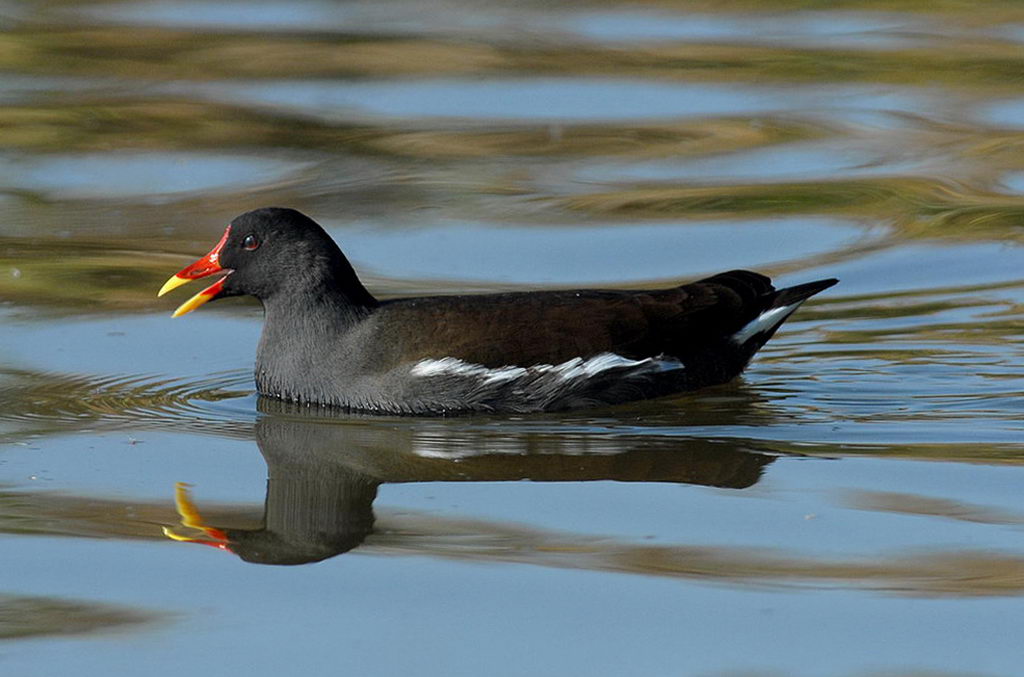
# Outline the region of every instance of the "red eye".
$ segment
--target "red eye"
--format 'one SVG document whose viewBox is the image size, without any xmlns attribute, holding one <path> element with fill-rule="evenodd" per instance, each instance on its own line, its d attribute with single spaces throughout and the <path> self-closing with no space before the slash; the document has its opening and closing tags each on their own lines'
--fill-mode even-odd
<svg viewBox="0 0 1024 677">
<path fill-rule="evenodd" d="M 250 251 L 254 250 L 258 248 L 260 244 L 259 240 L 258 240 L 254 235 L 250 234 L 244 237 L 243 244 L 244 249 Z"/>
</svg>

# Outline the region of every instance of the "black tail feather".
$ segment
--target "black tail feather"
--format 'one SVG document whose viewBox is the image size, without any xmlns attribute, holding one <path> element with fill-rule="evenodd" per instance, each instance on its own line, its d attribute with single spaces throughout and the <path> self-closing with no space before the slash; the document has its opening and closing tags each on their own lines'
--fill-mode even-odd
<svg viewBox="0 0 1024 677">
<path fill-rule="evenodd" d="M 748 359 L 768 341 L 788 318 L 808 298 L 836 284 L 839 280 L 831 278 L 793 286 L 770 292 L 763 300 L 759 314 L 733 336 L 733 341 L 742 346 L 748 353 Z"/>
<path fill-rule="evenodd" d="M 773 300 L 769 308 L 775 308 L 790 305 L 801 302 L 814 295 L 838 283 L 838 279 L 830 278 L 784 288 L 777 291 Z"/>
</svg>

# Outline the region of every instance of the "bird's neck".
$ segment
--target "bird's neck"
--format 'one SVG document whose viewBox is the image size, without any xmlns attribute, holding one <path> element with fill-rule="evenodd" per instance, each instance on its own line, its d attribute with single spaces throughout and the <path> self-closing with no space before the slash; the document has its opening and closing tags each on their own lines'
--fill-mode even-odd
<svg viewBox="0 0 1024 677">
<path fill-rule="evenodd" d="M 265 318 L 256 361 L 256 382 L 260 392 L 287 400 L 324 401 L 320 395 L 326 393 L 329 376 L 334 370 L 345 369 L 343 357 L 358 327 L 372 314 L 378 303 L 360 286 L 364 295 L 361 302 L 354 302 L 349 294 L 330 288 L 317 289 L 316 293 L 282 294 L 263 299 Z"/>
</svg>

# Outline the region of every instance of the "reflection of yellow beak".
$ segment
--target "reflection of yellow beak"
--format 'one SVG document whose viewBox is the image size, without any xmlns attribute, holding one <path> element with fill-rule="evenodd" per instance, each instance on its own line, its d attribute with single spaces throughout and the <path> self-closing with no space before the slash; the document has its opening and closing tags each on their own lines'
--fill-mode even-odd
<svg viewBox="0 0 1024 677">
<path fill-rule="evenodd" d="M 169 527 L 163 527 L 163 532 L 165 536 L 173 540 L 184 542 L 199 543 L 225 549 L 229 547 L 227 534 L 222 530 L 212 527 L 206 526 L 197 508 L 190 498 L 189 485 L 179 481 L 175 486 L 175 507 L 181 519 L 181 525 L 186 528 L 200 531 L 210 540 L 200 537 L 192 537 L 179 534 Z"/>
<path fill-rule="evenodd" d="M 208 276 L 225 270 L 219 262 L 221 252 L 229 236 L 232 227 L 228 226 L 220 240 L 208 254 L 183 269 L 167 280 L 158 293 L 159 297 L 193 280 Z M 172 317 L 178 317 L 191 311 L 217 296 L 223 290 L 224 277 L 195 295 L 176 309 Z"/>
</svg>

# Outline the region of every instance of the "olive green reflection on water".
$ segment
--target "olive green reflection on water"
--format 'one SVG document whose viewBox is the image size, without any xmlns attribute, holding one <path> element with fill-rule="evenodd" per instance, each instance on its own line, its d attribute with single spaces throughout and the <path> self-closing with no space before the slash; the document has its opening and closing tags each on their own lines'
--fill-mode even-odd
<svg viewBox="0 0 1024 677">
<path fill-rule="evenodd" d="M 719 185 L 673 186 L 660 185 L 623 187 L 613 191 L 573 196 L 562 201 L 567 208 L 601 214 L 612 214 L 651 218 L 704 218 L 711 216 L 732 218 L 752 214 L 835 214 L 862 219 L 873 218 L 889 224 L 902 239 L 937 238 L 969 241 L 988 240 L 1024 242 L 1024 197 L 981 193 L 932 178 L 891 178 L 872 179 Z"/>
<path fill-rule="evenodd" d="M 0 108 L 0 148 L 40 151 L 85 151 L 117 149 L 163 149 L 236 147 L 247 145 L 278 146 L 294 148 L 317 148 L 331 142 L 344 142 L 348 136 L 360 137 L 358 127 L 320 123 L 295 116 L 276 115 L 234 106 L 161 97 L 141 100 L 128 98 L 121 93 L 105 97 L 96 94 L 85 101 L 47 102 L 30 106 L 14 105 Z"/>
<path fill-rule="evenodd" d="M 88 151 L 118 149 L 149 150 L 211 149 L 256 146 L 302 150 L 324 150 L 401 158 L 465 159 L 524 156 L 551 157 L 598 156 L 633 157 L 683 157 L 820 138 L 830 132 L 826 126 L 812 121 L 774 116 L 735 116 L 662 122 L 608 123 L 561 122 L 556 125 L 524 122 L 481 123 L 470 126 L 440 122 L 422 124 L 318 120 L 296 114 L 176 98 L 135 100 L 119 95 L 112 100 L 96 94 L 81 100 L 0 107 L 0 148 L 45 152 Z"/>
<path fill-rule="evenodd" d="M 54 240 L 45 242 L 0 238 L 0 298 L 28 307 L 73 307 L 88 304 L 93 312 L 153 310 L 163 306 L 149 290 L 160 284 L 176 270 L 187 263 L 187 258 L 150 252 L 121 251 L 100 245 L 91 246 L 79 242 Z"/>
<path fill-rule="evenodd" d="M 910 515 L 932 516 L 980 524 L 1024 526 L 1024 515 L 984 506 L 972 505 L 939 497 L 930 497 L 894 492 L 879 492 L 860 491 L 848 493 L 847 503 L 855 508 Z"/>
<path fill-rule="evenodd" d="M 872 49 L 817 48 L 809 46 L 743 44 L 739 41 L 627 45 L 609 47 L 568 40 L 557 31 L 518 41 L 505 35 L 481 36 L 474 40 L 390 35 L 324 35 L 311 32 L 300 36 L 269 32 L 254 41 L 251 34 L 209 30 L 200 32 L 171 28 L 136 27 L 130 30 L 119 28 L 25 27 L 0 34 L 0 69 L 42 75 L 50 74 L 104 75 L 115 71 L 122 78 L 154 79 L 326 78 L 485 74 L 490 75 L 586 75 L 659 77 L 683 80 L 713 79 L 724 82 L 874 82 L 1000 88 L 1014 91 L 1024 62 L 1018 45 L 1012 41 L 957 39 L 948 35 L 922 46 Z M 1020 11 L 1003 13 L 1003 22 L 1020 17 Z M 955 30 L 959 16 L 949 14 L 946 18 Z M 986 16 L 991 25 L 999 25 L 996 15 Z"/>
<path fill-rule="evenodd" d="M 4 594 L 0 593 L 0 640 L 19 639 L 42 636 L 81 635 L 151 623 L 159 618 L 158 614 L 97 603 L 42 597 L 34 597 Z"/>
</svg>

